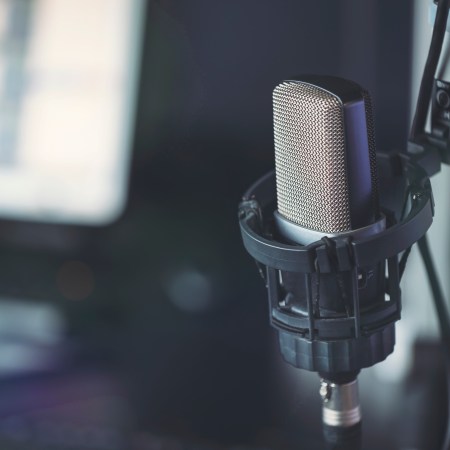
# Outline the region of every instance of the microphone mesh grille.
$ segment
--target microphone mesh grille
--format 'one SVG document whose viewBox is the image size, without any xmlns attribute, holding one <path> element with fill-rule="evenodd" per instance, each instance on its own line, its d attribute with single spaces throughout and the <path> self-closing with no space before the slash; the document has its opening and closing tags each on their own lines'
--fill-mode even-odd
<svg viewBox="0 0 450 450">
<path fill-rule="evenodd" d="M 342 104 L 335 96 L 315 86 L 300 82 L 288 81 L 277 86 L 273 92 L 274 114 L 275 158 L 278 212 L 291 221 L 303 227 L 326 233 L 333 233 L 351 230 L 351 220 L 345 156 L 345 135 Z"/>
</svg>

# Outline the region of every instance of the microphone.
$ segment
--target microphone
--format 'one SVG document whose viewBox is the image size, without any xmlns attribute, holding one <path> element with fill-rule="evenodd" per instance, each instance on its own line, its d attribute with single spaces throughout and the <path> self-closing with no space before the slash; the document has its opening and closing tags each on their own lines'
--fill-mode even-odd
<svg viewBox="0 0 450 450">
<path fill-rule="evenodd" d="M 281 233 L 287 238 L 301 244 L 308 244 L 324 236 L 350 232 L 362 228 L 367 232 L 380 232 L 382 224 L 370 227 L 381 218 L 379 211 L 374 131 L 370 95 L 355 83 L 340 78 L 325 76 L 305 76 L 300 79 L 285 81 L 275 88 L 273 94 L 274 116 L 275 158 L 278 211 L 275 216 Z"/>
<path fill-rule="evenodd" d="M 361 418 L 356 377 L 362 368 L 369 367 L 385 359 L 393 350 L 395 342 L 395 321 L 400 318 L 401 302 L 399 263 L 398 255 L 423 236 L 431 224 L 434 211 L 429 180 L 424 170 L 413 162 L 398 154 L 382 157 L 376 154 L 371 100 L 368 92 L 352 81 L 330 76 L 309 75 L 290 79 L 279 84 L 273 92 L 275 153 L 275 171 L 261 178 L 245 193 L 239 207 L 240 226 L 245 248 L 255 258 L 268 290 L 271 323 L 278 331 L 280 350 L 284 360 L 298 368 L 318 372 L 321 379 L 320 395 L 323 401 L 322 416 L 326 440 L 334 446 L 343 441 L 344 448 L 358 447 Z M 397 212 L 385 207 L 379 198 L 377 166 L 383 167 L 383 177 L 401 180 L 406 198 L 410 196 L 409 209 L 399 221 Z"/>
<path fill-rule="evenodd" d="M 277 229 L 280 236 L 290 242 L 306 245 L 326 237 L 353 237 L 368 236 L 385 230 L 385 217 L 380 215 L 378 197 L 377 175 L 372 107 L 369 94 L 357 84 L 341 78 L 315 75 L 302 77 L 283 82 L 274 89 L 273 96 L 276 188 L 278 209 L 274 214 Z M 322 378 L 321 391 L 323 402 L 323 422 L 326 427 L 350 428 L 358 425 L 361 420 L 356 377 L 360 369 L 347 367 L 342 370 L 333 366 L 334 356 L 330 355 L 325 364 L 315 363 Z M 313 275 L 313 295 L 316 299 L 316 315 L 323 317 L 344 317 L 351 314 L 352 306 L 348 301 L 352 288 L 348 274 L 332 274 Z M 385 266 L 383 261 L 375 265 L 358 270 L 360 305 L 365 308 L 373 308 L 379 303 L 384 303 L 384 278 Z M 285 309 L 302 314 L 306 311 L 305 288 L 291 272 L 281 272 L 281 284 L 289 293 L 285 301 Z M 331 241 L 324 241 L 333 252 Z M 301 360 L 298 365 L 303 368 Z"/>
</svg>

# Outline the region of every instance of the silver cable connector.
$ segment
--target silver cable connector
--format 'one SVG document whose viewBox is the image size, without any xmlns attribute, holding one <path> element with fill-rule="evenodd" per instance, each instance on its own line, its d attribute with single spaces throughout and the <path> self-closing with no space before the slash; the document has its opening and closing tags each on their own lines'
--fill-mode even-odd
<svg viewBox="0 0 450 450">
<path fill-rule="evenodd" d="M 361 421 L 361 414 L 359 401 L 357 380 L 344 384 L 337 384 L 321 378 L 320 396 L 323 402 L 323 423 L 330 426 L 337 427 L 350 427 Z"/>
</svg>

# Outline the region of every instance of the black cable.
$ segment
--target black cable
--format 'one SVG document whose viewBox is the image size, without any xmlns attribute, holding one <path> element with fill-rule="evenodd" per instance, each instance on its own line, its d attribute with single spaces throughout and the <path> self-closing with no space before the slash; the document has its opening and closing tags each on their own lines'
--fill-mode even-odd
<svg viewBox="0 0 450 450">
<path fill-rule="evenodd" d="M 444 295 L 441 287 L 430 251 L 426 234 L 418 242 L 419 249 L 423 260 L 428 277 L 433 296 L 434 303 L 441 333 L 441 337 L 446 361 L 447 391 L 448 402 L 447 403 L 448 407 L 447 415 L 450 415 L 450 323 Z M 450 422 L 448 419 L 442 450 L 450 450 Z"/>
<path fill-rule="evenodd" d="M 444 346 L 444 350 L 449 361 L 450 361 L 450 323 L 446 303 L 442 289 L 440 285 L 431 255 L 428 242 L 426 235 L 424 235 L 418 242 L 419 249 L 423 260 L 430 284 L 440 327 Z"/>
<path fill-rule="evenodd" d="M 435 22 L 429 51 L 422 78 L 414 117 L 410 134 L 410 141 L 416 141 L 417 137 L 424 132 L 432 90 L 434 77 L 439 60 L 446 29 L 448 14 L 449 12 L 450 0 L 439 0 L 437 7 Z"/>
</svg>

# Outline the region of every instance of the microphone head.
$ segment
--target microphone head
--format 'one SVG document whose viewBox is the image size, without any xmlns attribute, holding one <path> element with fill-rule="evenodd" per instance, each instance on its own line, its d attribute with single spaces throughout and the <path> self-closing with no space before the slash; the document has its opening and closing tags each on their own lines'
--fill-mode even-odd
<svg viewBox="0 0 450 450">
<path fill-rule="evenodd" d="M 336 77 L 310 75 L 282 82 L 273 92 L 275 156 L 278 214 L 294 225 L 325 234 L 336 234 L 371 226 L 379 217 L 375 146 L 372 108 L 369 94 L 356 83 Z"/>
</svg>

